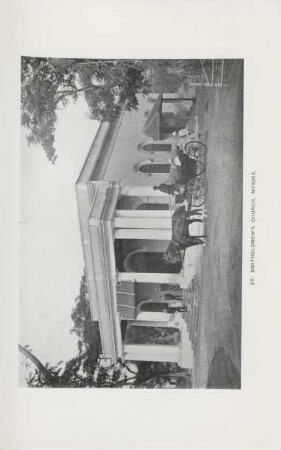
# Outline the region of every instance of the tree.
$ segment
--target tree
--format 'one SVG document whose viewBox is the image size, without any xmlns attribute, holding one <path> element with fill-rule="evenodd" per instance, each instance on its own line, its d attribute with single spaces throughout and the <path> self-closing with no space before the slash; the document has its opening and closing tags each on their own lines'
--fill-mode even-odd
<svg viewBox="0 0 281 450">
<path fill-rule="evenodd" d="M 75 300 L 75 304 L 71 314 L 73 326 L 70 332 L 76 334 L 78 338 L 78 352 L 76 356 L 65 363 L 61 362 L 52 366 L 48 363 L 44 364 L 36 357 L 28 346 L 19 345 L 19 350 L 27 359 L 33 363 L 34 368 L 29 375 L 27 382 L 28 386 L 33 387 L 121 387 L 127 384 L 130 385 L 136 376 L 136 372 L 131 369 L 128 364 L 123 364 L 121 360 L 114 364 L 105 364 L 104 359 L 100 356 L 101 350 L 101 344 L 98 321 L 91 320 L 91 314 L 85 272 L 81 277 L 79 294 Z"/>
<path fill-rule="evenodd" d="M 51 387 L 55 388 L 70 387 L 109 388 L 121 388 L 125 387 L 136 388 L 160 388 L 170 382 L 171 378 L 185 378 L 187 375 L 186 371 L 176 370 L 168 367 L 168 364 L 143 362 L 133 366 L 120 360 L 114 364 L 104 365 L 102 357 L 98 359 L 93 370 L 93 365 L 90 371 L 83 363 L 83 355 L 68 360 L 62 368 L 62 361 L 56 365 L 44 364 L 26 347 L 19 345 L 19 351 L 34 364 L 35 368 L 29 375 L 26 381 L 29 387 Z"/>
<path fill-rule="evenodd" d="M 24 346 L 24 347 L 19 344 L 18 347 L 19 351 L 34 364 L 37 370 L 33 376 L 32 381 L 35 376 L 36 375 L 40 376 L 44 381 L 47 384 L 55 384 L 57 381 L 57 375 L 54 371 L 43 364 L 41 362 L 37 357 L 36 358 L 28 347 L 30 346 Z"/>
<path fill-rule="evenodd" d="M 151 88 L 151 92 L 173 93 L 178 92 L 181 87 L 188 85 L 190 81 L 196 81 L 199 75 L 201 76 L 202 67 L 199 59 L 196 60 L 192 59 L 157 59 L 155 60 L 144 60 L 144 64 Z"/>
<path fill-rule="evenodd" d="M 26 381 L 29 387 L 51 387 L 55 388 L 70 387 L 106 387 L 110 388 L 115 387 L 122 387 L 126 385 L 130 385 L 136 377 L 136 373 L 134 372 L 120 361 L 115 364 L 104 366 L 102 358 L 97 359 L 94 370 L 92 366 L 90 371 L 84 360 L 85 355 L 80 355 L 71 359 L 64 364 L 61 362 L 53 366 L 48 363 L 44 365 L 32 352 L 29 348 L 19 345 L 18 348 L 21 353 L 32 362 L 35 368 L 29 375 Z M 130 377 L 125 373 L 129 371 L 134 376 Z"/>
<path fill-rule="evenodd" d="M 79 294 L 75 300 L 75 304 L 71 314 L 73 324 L 73 328 L 69 331 L 76 334 L 78 338 L 78 351 L 75 357 L 64 363 L 61 360 L 58 364 L 50 365 L 49 363 L 43 364 L 33 353 L 29 346 L 18 346 L 20 352 L 33 364 L 34 368 L 30 373 L 27 382 L 28 386 L 33 387 L 93 387 L 98 388 L 102 387 L 113 388 L 133 387 L 136 388 L 151 388 L 162 387 L 169 382 L 170 378 L 180 378 L 186 376 L 186 372 L 180 370 L 178 366 L 174 364 L 164 363 L 139 362 L 133 363 L 123 361 L 120 359 L 115 363 L 108 362 L 101 355 L 101 342 L 98 321 L 92 321 L 85 272 L 81 277 Z"/>
<path fill-rule="evenodd" d="M 89 372 L 94 371 L 101 352 L 101 343 L 99 327 L 99 322 L 92 320 L 85 272 L 81 277 L 79 294 L 75 300 L 75 305 L 72 311 L 71 316 L 73 327 L 69 332 L 78 336 L 78 353 L 84 355 L 83 362 L 83 366 L 84 370 Z"/>
<path fill-rule="evenodd" d="M 111 121 L 119 114 L 121 108 L 130 111 L 138 108 L 138 100 L 136 94 L 140 92 L 147 93 L 148 87 L 144 74 L 142 60 L 106 60 L 39 58 L 23 56 L 22 60 L 21 73 L 21 113 L 22 125 L 28 130 L 27 139 L 29 145 L 41 145 L 49 161 L 55 163 L 57 156 L 55 146 L 55 133 L 58 109 L 65 108 L 70 100 L 75 102 L 80 94 L 84 94 L 89 108 L 89 115 L 92 119 Z"/>
</svg>

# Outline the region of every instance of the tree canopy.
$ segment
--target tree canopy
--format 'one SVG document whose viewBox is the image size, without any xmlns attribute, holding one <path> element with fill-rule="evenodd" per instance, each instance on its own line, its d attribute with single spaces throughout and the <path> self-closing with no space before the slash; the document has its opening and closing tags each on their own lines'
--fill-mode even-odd
<svg viewBox="0 0 281 450">
<path fill-rule="evenodd" d="M 23 56 L 22 60 L 21 73 L 21 116 L 22 124 L 27 130 L 27 141 L 29 145 L 41 145 L 49 161 L 55 163 L 57 156 L 55 145 L 55 134 L 57 119 L 57 111 L 67 106 L 70 100 L 75 102 L 80 94 L 84 94 L 89 110 L 89 116 L 93 119 L 111 121 L 117 116 L 121 108 L 130 111 L 138 107 L 137 93 L 148 91 L 148 85 L 144 73 L 142 60 L 103 60 L 81 59 L 49 58 L 39 58 Z"/>
<path fill-rule="evenodd" d="M 174 364 L 157 362 L 157 363 L 146 362 L 130 363 L 119 360 L 115 363 L 104 363 L 103 358 L 98 358 L 94 366 L 93 364 L 91 369 L 83 364 L 83 355 L 79 355 L 71 359 L 64 364 L 60 361 L 57 365 L 44 364 L 36 357 L 28 346 L 23 346 L 19 345 L 19 351 L 29 360 L 34 364 L 35 369 L 30 371 L 29 375 L 26 381 L 29 387 L 50 387 L 54 388 L 71 387 L 106 388 L 145 388 L 150 389 L 163 387 L 176 379 L 185 381 L 185 388 L 189 380 L 189 376 L 186 371 L 182 371 Z"/>
</svg>

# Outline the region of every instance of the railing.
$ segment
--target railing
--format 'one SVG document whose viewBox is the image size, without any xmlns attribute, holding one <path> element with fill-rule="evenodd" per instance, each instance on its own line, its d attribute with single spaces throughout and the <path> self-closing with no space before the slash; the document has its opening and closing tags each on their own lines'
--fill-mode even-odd
<svg viewBox="0 0 281 450">
<path fill-rule="evenodd" d="M 195 81 L 191 82 L 190 85 L 194 86 L 217 87 L 223 88 L 224 84 L 223 82 L 224 76 L 224 59 L 216 60 L 214 59 L 210 60 L 206 60 L 200 59 L 201 69 L 201 75 L 197 76 Z"/>
</svg>

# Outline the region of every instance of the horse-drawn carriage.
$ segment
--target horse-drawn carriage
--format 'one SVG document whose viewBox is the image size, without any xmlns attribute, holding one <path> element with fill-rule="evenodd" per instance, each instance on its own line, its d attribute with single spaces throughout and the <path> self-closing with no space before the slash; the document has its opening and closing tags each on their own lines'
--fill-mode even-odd
<svg viewBox="0 0 281 450">
<path fill-rule="evenodd" d="M 176 146 L 176 153 L 173 159 L 173 161 L 176 167 L 177 178 L 175 180 L 176 184 L 184 188 L 183 192 L 183 196 L 190 199 L 192 207 L 201 207 L 205 202 L 205 198 L 207 187 L 205 176 L 206 154 L 207 149 L 205 144 L 199 141 L 191 140 L 184 145 L 180 144 Z"/>
<path fill-rule="evenodd" d="M 189 232 L 189 226 L 194 222 L 202 222 L 202 217 L 195 218 L 191 216 L 200 216 L 203 212 L 199 209 L 205 202 L 205 198 L 207 187 L 205 176 L 206 156 L 207 149 L 205 144 L 196 140 L 191 140 L 186 143 L 177 145 L 173 155 L 173 162 L 175 170 L 173 175 L 175 184 L 181 188 L 184 204 L 175 210 L 172 219 L 172 239 L 164 255 L 164 259 L 171 264 L 182 262 L 183 258 L 183 254 L 187 248 L 203 244 L 205 236 L 192 236 Z"/>
</svg>

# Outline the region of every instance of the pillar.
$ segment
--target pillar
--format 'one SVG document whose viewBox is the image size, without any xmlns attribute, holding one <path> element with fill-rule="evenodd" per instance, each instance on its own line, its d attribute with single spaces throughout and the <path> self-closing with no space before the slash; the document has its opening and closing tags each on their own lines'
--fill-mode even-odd
<svg viewBox="0 0 281 450">
<path fill-rule="evenodd" d="M 169 195 L 162 192 L 153 190 L 152 186 L 125 186 L 123 187 L 122 188 L 122 195 L 126 196 L 147 197 L 167 196 L 169 199 Z"/>
<path fill-rule="evenodd" d="M 158 229 L 144 228 L 140 229 L 134 228 L 116 228 L 115 231 L 115 239 L 133 239 L 156 240 L 165 240 L 170 241 L 172 237 L 172 229 Z"/>
<path fill-rule="evenodd" d="M 178 362 L 179 358 L 179 349 L 178 345 L 171 345 L 167 346 L 163 345 L 142 345 L 124 344 L 124 356 L 126 360 L 133 360 L 163 362 Z"/>
<path fill-rule="evenodd" d="M 170 210 L 116 210 L 115 217 L 122 217 L 149 218 L 171 218 L 173 212 Z"/>
<path fill-rule="evenodd" d="M 182 283 L 182 278 L 181 273 L 177 274 L 178 273 L 153 273 L 149 272 L 145 273 L 141 272 L 118 272 L 117 277 L 117 281 L 121 282 L 124 281 L 136 282 L 145 283 L 159 283 L 163 284 L 165 283 L 178 284 L 180 287 Z"/>
<path fill-rule="evenodd" d="M 164 230 L 166 229 L 171 230 L 172 228 L 172 211 L 168 210 L 117 210 L 115 216 L 114 224 L 115 228 L 147 229 Z"/>
<path fill-rule="evenodd" d="M 163 321 L 158 321 L 144 320 L 140 320 L 136 319 L 134 320 L 130 320 L 130 327 L 131 325 L 145 327 L 143 326 L 154 327 L 161 327 L 170 328 L 168 327 L 177 328 L 174 324 L 169 322 Z"/>
<path fill-rule="evenodd" d="M 170 230 L 172 229 L 172 224 L 171 219 L 167 218 L 157 218 L 139 217 L 141 218 L 133 217 L 116 217 L 114 220 L 114 227 L 117 229 L 122 228 L 139 229 Z"/>
</svg>

